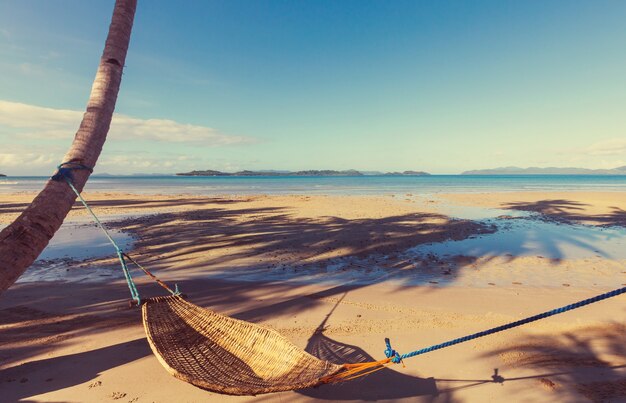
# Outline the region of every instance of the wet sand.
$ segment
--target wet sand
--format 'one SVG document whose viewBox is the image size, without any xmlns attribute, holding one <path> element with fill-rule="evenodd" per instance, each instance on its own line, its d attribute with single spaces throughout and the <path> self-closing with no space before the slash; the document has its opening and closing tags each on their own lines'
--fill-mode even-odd
<svg viewBox="0 0 626 403">
<path fill-rule="evenodd" d="M 134 238 L 132 255 L 152 268 L 164 281 L 176 282 L 194 303 L 246 320 L 269 325 L 312 353 L 345 361 L 383 358 L 384 337 L 390 337 L 395 349 L 405 352 L 515 320 L 616 288 L 626 281 L 626 261 L 619 251 L 623 238 L 626 197 L 619 193 L 574 193 L 545 194 L 515 193 L 438 195 L 438 199 L 418 196 L 267 196 L 213 197 L 116 194 L 86 194 L 98 212 L 114 228 Z M 517 329 L 417 357 L 357 381 L 307 390 L 254 397 L 226 397 L 197 389 L 168 375 L 151 353 L 145 341 L 139 310 L 127 308 L 127 290 L 113 258 L 96 257 L 83 261 L 69 258 L 59 263 L 58 276 L 44 276 L 52 262 L 44 261 L 28 272 L 29 277 L 0 296 L 0 388 L 7 401 L 234 401 L 386 400 L 391 401 L 626 401 L 626 297 L 622 296 Z M 519 222 L 532 229 L 540 223 L 565 229 L 580 223 L 609 231 L 588 239 L 559 232 L 551 237 L 513 240 L 529 246 L 524 250 L 492 246 L 496 236 L 506 234 L 508 222 Z M 33 196 L 29 194 L 0 196 L 0 225 L 10 222 Z M 491 219 L 453 218 L 449 212 L 465 207 L 496 208 L 510 212 L 511 217 L 503 217 L 499 209 Z M 447 253 L 430 247 L 482 240 L 481 247 Z M 136 278 L 144 296 L 159 295 L 160 289 L 143 277 Z M 81 221 L 86 213 L 77 206 L 68 218 Z M 98 274 L 96 282 L 84 280 L 87 270 Z M 597 253 L 599 246 L 612 253 Z M 577 255 L 579 249 L 590 253 Z"/>
</svg>

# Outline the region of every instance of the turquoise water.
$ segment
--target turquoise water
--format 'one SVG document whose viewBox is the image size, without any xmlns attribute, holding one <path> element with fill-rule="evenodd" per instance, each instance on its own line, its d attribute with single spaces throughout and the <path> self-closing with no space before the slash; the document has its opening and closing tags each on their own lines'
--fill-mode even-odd
<svg viewBox="0 0 626 403">
<path fill-rule="evenodd" d="M 143 193 L 216 195 L 217 194 L 386 194 L 422 194 L 466 192 L 511 191 L 552 191 L 565 190 L 626 191 L 626 176 L 533 175 L 494 175 L 484 176 L 462 175 L 434 175 L 419 177 L 397 177 L 375 176 L 353 177 L 179 177 L 175 176 L 123 177 L 91 177 L 86 187 L 87 191 L 117 191 Z M 44 185 L 47 177 L 8 177 L 0 180 L 0 193 L 8 193 L 24 191 L 39 191 Z"/>
</svg>

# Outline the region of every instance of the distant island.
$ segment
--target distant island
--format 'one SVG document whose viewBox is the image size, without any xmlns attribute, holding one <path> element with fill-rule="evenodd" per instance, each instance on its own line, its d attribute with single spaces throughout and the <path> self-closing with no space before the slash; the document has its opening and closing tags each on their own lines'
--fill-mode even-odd
<svg viewBox="0 0 626 403">
<path fill-rule="evenodd" d="M 463 172 L 462 175 L 626 175 L 626 166 L 622 166 L 614 169 L 597 169 L 575 168 L 568 167 L 564 168 L 552 167 L 545 168 L 533 167 L 526 168 L 512 167 L 504 167 L 492 169 L 472 170 Z"/>
<path fill-rule="evenodd" d="M 391 172 L 389 173 L 363 173 L 353 169 L 340 171 L 332 170 L 313 170 L 297 171 L 293 172 L 289 171 L 277 171 L 273 170 L 265 171 L 251 171 L 247 170 L 231 173 L 214 170 L 195 170 L 190 172 L 180 173 L 176 173 L 177 176 L 369 176 L 373 175 L 396 176 L 422 176 L 431 175 L 425 172 L 417 171 Z"/>
<path fill-rule="evenodd" d="M 385 176 L 429 176 L 430 174 L 426 172 L 420 171 L 405 171 L 401 172 L 391 172 L 383 174 Z"/>
<path fill-rule="evenodd" d="M 0 174 L 0 177 L 5 177 L 8 175 L 2 174 Z"/>
</svg>

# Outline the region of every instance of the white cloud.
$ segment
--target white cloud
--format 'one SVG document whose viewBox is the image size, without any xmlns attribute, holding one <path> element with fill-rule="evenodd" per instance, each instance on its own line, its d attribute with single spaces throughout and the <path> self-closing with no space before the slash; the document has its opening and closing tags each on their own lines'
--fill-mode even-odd
<svg viewBox="0 0 626 403">
<path fill-rule="evenodd" d="M 207 146 L 217 146 L 238 144 L 252 142 L 251 138 L 240 136 L 225 135 L 214 129 L 202 126 L 179 123 L 173 120 L 161 119 L 142 119 L 130 117 L 122 115 L 115 115 L 112 122 L 111 131 L 111 137 L 117 140 L 127 139 L 181 143 L 186 142 L 202 143 Z"/>
<path fill-rule="evenodd" d="M 200 144 L 207 147 L 223 146 L 255 142 L 253 138 L 242 136 L 237 136 L 224 134 L 215 129 L 203 126 L 181 123 L 167 119 L 141 119 L 115 113 L 109 134 L 111 140 L 118 141 L 135 141 L 181 143 L 189 143 Z M 48 108 L 20 103 L 0 100 L 0 127 L 5 126 L 11 128 L 20 129 L 20 136 L 26 136 L 36 139 L 70 139 L 76 131 L 82 118 L 84 112 L 78 111 Z"/>
<path fill-rule="evenodd" d="M 95 168 L 95 173 L 126 174 L 139 172 L 148 173 L 156 172 L 161 173 L 168 173 L 183 172 L 195 169 L 211 168 L 226 171 L 235 171 L 244 169 L 237 165 L 233 165 L 226 159 L 218 157 L 200 156 L 192 156 L 174 152 L 156 153 L 137 151 L 130 152 L 113 152 L 103 153 L 100 157 Z M 65 152 L 61 147 L 23 146 L 14 146 L 10 150 L 0 149 L 0 173 L 12 175 L 45 175 L 52 174 Z"/>
<path fill-rule="evenodd" d="M 607 140 L 595 143 L 588 147 L 584 150 L 586 154 L 597 156 L 625 155 L 626 155 L 626 138 L 613 138 Z"/>
<path fill-rule="evenodd" d="M 34 145 L 30 146 L 18 145 L 17 144 L 6 147 L 0 143 L 0 173 L 7 174 L 34 175 L 42 173 L 46 174 L 53 171 L 59 160 L 64 155 L 64 150 L 58 146 L 42 146 Z"/>
<path fill-rule="evenodd" d="M 66 129 L 69 125 L 73 125 L 75 130 L 83 114 L 77 111 L 53 109 L 49 108 L 34 106 L 26 104 L 0 100 L 0 125 L 16 128 L 23 128 L 47 130 Z"/>
<path fill-rule="evenodd" d="M 0 166 L 5 167 L 14 167 L 27 166 L 30 168 L 35 168 L 46 167 L 54 163 L 58 158 L 58 154 L 26 153 L 0 153 Z"/>
</svg>

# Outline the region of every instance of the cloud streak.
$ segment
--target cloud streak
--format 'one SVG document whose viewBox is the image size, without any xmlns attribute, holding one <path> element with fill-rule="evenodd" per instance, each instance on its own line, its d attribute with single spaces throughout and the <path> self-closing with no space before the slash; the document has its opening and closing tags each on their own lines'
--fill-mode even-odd
<svg viewBox="0 0 626 403">
<path fill-rule="evenodd" d="M 144 119 L 118 114 L 114 114 L 109 135 L 112 140 L 119 141 L 136 141 L 174 143 L 192 143 L 206 147 L 218 147 L 252 143 L 256 140 L 251 137 L 230 135 L 222 133 L 214 128 L 177 122 L 169 119 Z M 83 112 L 71 110 L 49 108 L 14 102 L 0 100 L 0 127 L 4 127 L 18 130 L 21 137 L 25 136 L 35 139 L 67 139 L 72 137 L 76 131 L 83 116 Z"/>
<path fill-rule="evenodd" d="M 61 146 L 51 145 L 32 145 L 28 146 L 19 144 L 12 144 L 8 147 L 0 142 L 0 173 L 7 173 L 6 170 L 12 171 L 14 168 L 21 172 L 22 170 L 26 174 L 34 174 L 39 170 L 49 171 L 57 165 L 65 150 Z"/>
<path fill-rule="evenodd" d="M 52 164 L 58 159 L 58 155 L 50 153 L 0 153 L 0 167 L 18 167 L 26 165 L 31 168 L 37 168 L 50 166 Z"/>
<path fill-rule="evenodd" d="M 100 156 L 95 171 L 97 173 L 126 174 L 140 172 L 149 173 L 153 172 L 166 173 L 182 172 L 203 167 L 209 167 L 221 170 L 237 170 L 244 169 L 237 165 L 233 165 L 226 159 L 218 157 L 192 156 L 178 152 L 165 152 L 155 153 L 148 151 L 133 151 L 131 152 L 108 152 Z M 15 175 L 45 175 L 52 174 L 64 153 L 63 147 L 25 146 L 17 145 L 8 150 L 0 147 L 0 173 Z"/>
<path fill-rule="evenodd" d="M 614 138 L 603 141 L 595 143 L 590 146 L 586 148 L 585 152 L 591 155 L 598 156 L 607 156 L 622 155 L 626 155 L 626 138 Z"/>
</svg>

